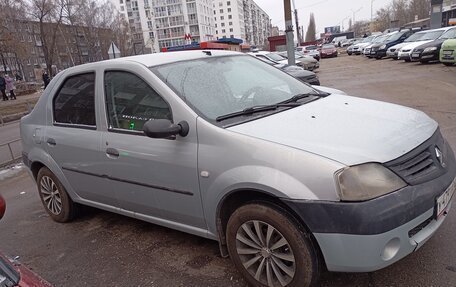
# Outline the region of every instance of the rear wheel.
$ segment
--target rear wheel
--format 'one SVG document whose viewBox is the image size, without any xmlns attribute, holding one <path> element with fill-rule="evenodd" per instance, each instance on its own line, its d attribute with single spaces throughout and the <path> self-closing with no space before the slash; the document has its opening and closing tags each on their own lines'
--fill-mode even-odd
<svg viewBox="0 0 456 287">
<path fill-rule="evenodd" d="M 65 189 L 61 183 L 53 173 L 48 169 L 49 168 L 44 167 L 40 169 L 37 178 L 37 184 L 40 197 L 41 200 L 45 209 L 49 215 L 54 221 L 63 223 L 71 221 L 75 216 L 77 212 L 77 206 L 71 199 L 67 193 Z"/>
<path fill-rule="evenodd" d="M 410 59 L 406 59 L 403 61 L 407 62 L 411 62 L 411 60 Z"/>
<path fill-rule="evenodd" d="M 320 272 L 317 255 L 308 234 L 284 211 L 265 204 L 248 204 L 237 209 L 230 217 L 227 228 L 227 246 L 231 258 L 237 268 L 252 286 L 312 286 L 317 283 Z"/>
</svg>

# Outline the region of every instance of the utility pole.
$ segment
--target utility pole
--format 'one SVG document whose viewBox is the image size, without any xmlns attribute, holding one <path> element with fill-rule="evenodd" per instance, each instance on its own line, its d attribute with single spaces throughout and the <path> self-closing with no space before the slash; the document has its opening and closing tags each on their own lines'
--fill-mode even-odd
<svg viewBox="0 0 456 287">
<path fill-rule="evenodd" d="M 295 14 L 295 18 L 297 33 L 298 45 L 296 46 L 300 46 L 301 42 L 300 31 L 299 26 L 300 28 L 298 18 L 298 12 L 295 8 L 294 12 Z"/>
<path fill-rule="evenodd" d="M 355 11 L 353 10 L 351 10 L 353 14 L 353 25 L 355 25 L 356 21 L 355 22 L 355 17 L 356 13 L 357 13 L 364 7 L 360 7 L 359 9 Z M 356 38 L 356 32 L 354 29 L 354 35 Z"/>
<path fill-rule="evenodd" d="M 295 24 L 296 24 L 298 45 L 296 46 L 300 46 L 301 43 L 300 30 L 299 22 L 298 17 L 298 10 L 296 9 L 295 0 L 293 0 L 293 4 L 295 17 Z"/>
<path fill-rule="evenodd" d="M 284 0 L 284 7 L 286 35 L 286 43 L 287 47 L 288 63 L 290 65 L 295 65 L 296 63 L 295 59 L 294 44 L 293 24 L 292 21 L 292 12 L 291 7 L 290 0 Z"/>
</svg>

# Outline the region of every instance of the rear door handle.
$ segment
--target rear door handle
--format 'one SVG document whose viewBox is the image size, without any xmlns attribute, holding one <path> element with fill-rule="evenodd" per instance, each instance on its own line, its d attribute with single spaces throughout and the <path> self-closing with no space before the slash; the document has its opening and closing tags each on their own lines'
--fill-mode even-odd
<svg viewBox="0 0 456 287">
<path fill-rule="evenodd" d="M 52 138 L 48 138 L 47 141 L 48 145 L 53 146 L 57 145 L 56 144 L 56 143 L 55 139 Z"/>
<path fill-rule="evenodd" d="M 106 154 L 111 157 L 119 157 L 119 155 L 120 155 L 118 150 L 113 148 L 107 148 L 106 150 Z"/>
</svg>

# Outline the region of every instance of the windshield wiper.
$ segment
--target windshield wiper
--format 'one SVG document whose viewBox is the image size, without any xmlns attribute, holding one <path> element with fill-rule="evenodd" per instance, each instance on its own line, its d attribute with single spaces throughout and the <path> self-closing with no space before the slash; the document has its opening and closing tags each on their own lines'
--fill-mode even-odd
<svg viewBox="0 0 456 287">
<path fill-rule="evenodd" d="M 241 111 L 231 113 L 217 117 L 216 120 L 217 122 L 236 117 L 244 115 L 251 115 L 256 113 L 278 109 L 280 107 L 296 107 L 300 105 L 301 104 L 291 103 L 277 103 L 279 104 L 267 105 L 250 107 L 245 109 Z"/>
<path fill-rule="evenodd" d="M 299 100 L 314 97 L 324 97 L 330 95 L 329 93 L 321 92 L 316 92 L 314 93 L 298 94 L 289 99 L 275 104 L 269 105 L 256 106 L 247 108 L 241 111 L 236 112 L 220 116 L 216 118 L 217 122 L 236 117 L 246 115 L 250 115 L 256 113 L 278 109 L 280 107 L 288 107 L 292 108 L 302 105 L 298 102 Z"/>
</svg>

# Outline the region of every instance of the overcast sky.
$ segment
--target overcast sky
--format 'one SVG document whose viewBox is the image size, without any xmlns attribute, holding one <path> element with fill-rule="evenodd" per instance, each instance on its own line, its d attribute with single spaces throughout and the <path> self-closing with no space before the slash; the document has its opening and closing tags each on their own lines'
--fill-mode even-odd
<svg viewBox="0 0 456 287">
<path fill-rule="evenodd" d="M 353 17 L 352 11 L 356 11 L 361 8 L 355 15 L 355 20 L 370 20 L 371 14 L 371 0 L 300 0 L 295 0 L 300 26 L 304 26 L 304 30 L 306 32 L 310 13 L 313 12 L 315 16 L 317 31 L 318 34 L 324 32 L 325 27 L 342 25 L 342 20 L 345 19 L 343 27 L 348 28 L 348 19 Z M 283 0 L 253 0 L 271 17 L 273 26 L 279 26 L 280 30 L 284 30 L 284 19 Z M 385 6 L 393 0 L 374 0 L 373 4 L 374 12 L 374 16 L 376 10 Z M 295 26 L 294 17 L 293 19 L 293 25 Z M 293 7 L 293 2 L 291 2 Z"/>
</svg>

